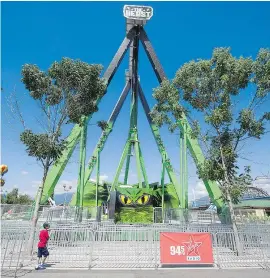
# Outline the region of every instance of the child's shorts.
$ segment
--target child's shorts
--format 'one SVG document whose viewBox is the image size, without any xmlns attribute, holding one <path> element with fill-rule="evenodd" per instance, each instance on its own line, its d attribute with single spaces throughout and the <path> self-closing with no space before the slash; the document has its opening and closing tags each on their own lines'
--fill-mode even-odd
<svg viewBox="0 0 270 278">
<path fill-rule="evenodd" d="M 48 257 L 49 255 L 49 253 L 47 247 L 41 247 L 43 248 L 39 247 L 38 248 L 38 256 L 36 257 L 41 258 L 43 256 L 44 257 Z"/>
</svg>

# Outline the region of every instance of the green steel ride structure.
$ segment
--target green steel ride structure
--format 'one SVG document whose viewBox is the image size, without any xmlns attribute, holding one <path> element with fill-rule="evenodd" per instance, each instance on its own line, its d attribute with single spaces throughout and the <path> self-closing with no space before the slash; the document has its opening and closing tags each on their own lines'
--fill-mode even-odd
<svg viewBox="0 0 270 278">
<path fill-rule="evenodd" d="M 139 42 L 141 42 L 159 82 L 160 83 L 167 78 L 153 48 L 144 28 L 148 18 L 142 17 L 146 13 L 131 13 L 132 9 L 142 9 L 149 12 L 148 15 L 153 12 L 152 7 L 144 7 L 124 6 L 124 13 L 128 8 L 128 15 L 136 15 L 132 17 L 127 16 L 126 29 L 126 35 L 118 50 L 104 74 L 104 78 L 108 87 L 124 56 L 129 49 L 129 68 L 126 74 L 126 83 L 122 92 L 117 102 L 94 150 L 89 162 L 86 167 L 86 147 L 87 125 L 92 116 L 90 115 L 82 119 L 83 124 L 74 126 L 67 140 L 69 145 L 62 155 L 57 164 L 53 165 L 49 173 L 45 182 L 42 198 L 42 203 L 45 203 L 54 192 L 54 189 L 72 154 L 76 146 L 80 141 L 80 161 L 77 191 L 73 198 L 72 203 L 79 207 L 83 207 L 85 194 L 87 187 L 90 186 L 89 179 L 96 166 L 97 178 L 95 192 L 95 205 L 99 205 L 98 198 L 98 194 L 100 159 L 100 154 L 112 130 L 118 115 L 129 92 L 131 92 L 131 99 L 130 126 L 127 140 L 114 178 L 109 190 L 108 198 L 109 202 L 109 207 L 113 212 L 110 217 L 114 217 L 114 211 L 116 196 L 119 186 L 119 175 L 126 161 L 125 167 L 124 184 L 127 185 L 128 181 L 129 169 L 131 152 L 134 151 L 136 162 L 138 178 L 137 190 L 150 190 L 151 186 L 149 184 L 142 154 L 138 133 L 137 119 L 138 113 L 138 102 L 140 99 L 161 156 L 162 164 L 161 178 L 162 198 L 162 207 L 164 204 L 164 176 L 166 171 L 173 189 L 177 195 L 178 201 L 177 207 L 184 208 L 188 207 L 187 152 L 188 147 L 192 157 L 197 165 L 204 162 L 204 155 L 197 140 L 191 138 L 191 128 L 185 116 L 178 123 L 180 130 L 180 184 L 177 179 L 159 133 L 159 129 L 153 122 L 149 114 L 150 110 L 138 77 L 138 68 Z M 220 209 L 224 206 L 221 196 L 221 192 L 216 182 L 204 180 L 204 184 L 213 203 Z"/>
</svg>

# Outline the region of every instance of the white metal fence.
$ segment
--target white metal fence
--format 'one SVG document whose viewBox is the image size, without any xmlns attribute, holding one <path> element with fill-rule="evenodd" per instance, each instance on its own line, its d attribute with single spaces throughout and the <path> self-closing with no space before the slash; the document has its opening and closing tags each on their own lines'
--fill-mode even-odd
<svg viewBox="0 0 270 278">
<path fill-rule="evenodd" d="M 230 226 L 221 224 L 209 225 L 192 224 L 188 225 L 170 224 L 136 225 L 116 225 L 108 223 L 101 223 L 93 222 L 78 224 L 61 224 L 51 229 L 48 247 L 50 254 L 47 264 L 52 267 L 63 268 L 154 268 L 160 267 L 159 237 L 161 232 L 209 232 L 212 236 L 214 260 L 216 266 L 221 268 L 244 267 L 260 267 L 265 268 L 270 267 L 270 225 L 244 225 L 238 226 L 240 241 L 242 248 L 240 256 L 236 250 L 235 236 Z M 2 255 L 1 260 L 2 269 L 27 267 L 34 268 L 36 261 L 36 254 L 29 256 L 26 249 L 28 240 L 29 228 L 26 227 L 19 229 L 14 226 L 6 226 L 2 229 L 1 240 L 1 251 Z"/>
<path fill-rule="evenodd" d="M 57 207 L 45 206 L 41 206 L 38 215 L 38 219 L 41 223 L 46 221 L 51 223 L 54 222 L 64 222 L 69 223 L 67 222 L 73 223 L 79 220 L 80 222 L 93 221 L 99 221 L 100 219 L 101 207 L 88 207 L 80 208 L 72 206 L 61 206 Z M 1 220 L 10 221 L 24 221 L 26 222 L 31 220 L 33 215 L 34 207 L 31 205 L 5 204 L 1 204 Z M 78 219 L 78 215 L 80 215 L 80 219 Z"/>
</svg>

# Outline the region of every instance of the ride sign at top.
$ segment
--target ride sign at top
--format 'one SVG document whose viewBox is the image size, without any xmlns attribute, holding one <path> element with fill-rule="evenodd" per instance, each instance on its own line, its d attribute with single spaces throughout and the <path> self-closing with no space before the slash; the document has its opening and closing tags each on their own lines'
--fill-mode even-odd
<svg viewBox="0 0 270 278">
<path fill-rule="evenodd" d="M 124 18 L 125 17 L 129 19 L 140 20 L 150 20 L 153 15 L 153 8 L 149 6 L 143 6 L 129 5 L 125 5 L 123 9 Z"/>
</svg>

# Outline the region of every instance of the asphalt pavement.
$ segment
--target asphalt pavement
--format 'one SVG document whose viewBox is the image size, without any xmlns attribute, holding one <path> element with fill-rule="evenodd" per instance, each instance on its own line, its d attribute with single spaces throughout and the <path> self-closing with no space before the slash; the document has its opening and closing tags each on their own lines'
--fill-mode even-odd
<svg viewBox="0 0 270 278">
<path fill-rule="evenodd" d="M 16 277 L 33 278 L 92 278 L 242 278 L 240 277 L 249 278 L 270 278 L 270 270 L 241 268 L 243 269 L 227 269 L 229 270 L 221 269 L 170 269 L 148 270 L 144 269 L 140 270 L 110 270 L 112 269 L 104 270 L 57 270 L 49 269 L 36 271 L 28 270 L 19 270 Z M 4 270 L 2 273 L 2 277 L 13 277 L 11 272 L 6 274 Z"/>
</svg>

